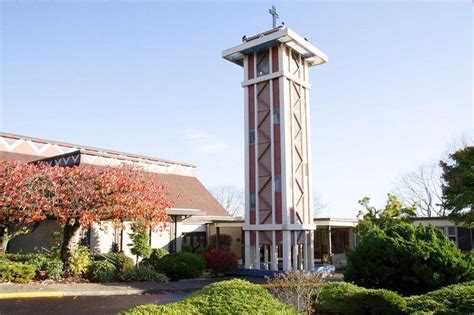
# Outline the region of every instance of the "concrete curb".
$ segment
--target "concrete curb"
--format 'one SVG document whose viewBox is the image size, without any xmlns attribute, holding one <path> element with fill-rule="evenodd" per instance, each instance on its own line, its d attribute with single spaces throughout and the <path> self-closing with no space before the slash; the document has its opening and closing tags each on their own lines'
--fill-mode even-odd
<svg viewBox="0 0 474 315">
<path fill-rule="evenodd" d="M 61 298 L 65 296 L 64 292 L 60 291 L 33 291 L 29 292 L 16 292 L 0 293 L 0 300 L 5 299 L 26 298 L 37 298 L 52 297 Z"/>
<path fill-rule="evenodd" d="M 22 291 L 14 292 L 0 293 L 0 300 L 5 299 L 35 298 L 59 298 L 66 297 L 89 296 L 111 296 L 130 295 L 153 294 L 162 294 L 193 291 L 200 290 L 197 288 L 186 288 L 182 289 L 170 289 L 166 290 L 160 289 L 139 289 L 117 290 L 98 290 L 76 291 Z"/>
<path fill-rule="evenodd" d="M 110 291 L 106 290 L 96 291 L 74 291 L 64 292 L 64 297 L 83 296 L 111 296 L 130 295 L 153 294 L 165 294 L 169 293 L 188 292 L 199 290 L 200 289 L 191 288 L 193 289 L 187 289 L 165 290 L 143 290 L 137 289 L 118 291 Z"/>
<path fill-rule="evenodd" d="M 64 297 L 91 296 L 109 296 L 155 294 L 161 294 L 196 291 L 201 289 L 205 286 L 218 281 L 227 280 L 227 278 L 221 278 L 217 279 L 212 279 L 215 281 L 209 281 L 209 279 L 197 279 L 186 285 L 174 287 L 165 286 L 136 288 L 132 287 L 117 289 L 110 289 L 106 287 L 102 288 L 84 289 L 75 287 L 75 290 L 69 290 L 65 288 L 50 288 L 43 291 L 42 289 L 26 288 L 21 290 L 6 292 L 0 292 L 0 300 L 5 299 L 36 298 L 51 298 L 55 297 L 59 298 Z M 199 283 L 202 281 L 205 281 L 209 283 Z"/>
</svg>

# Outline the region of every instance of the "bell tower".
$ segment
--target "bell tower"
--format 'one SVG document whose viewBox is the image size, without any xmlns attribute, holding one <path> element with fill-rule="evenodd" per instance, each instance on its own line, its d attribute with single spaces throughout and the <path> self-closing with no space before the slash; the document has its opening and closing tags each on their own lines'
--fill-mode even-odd
<svg viewBox="0 0 474 315">
<path fill-rule="evenodd" d="M 245 224 L 243 228 L 245 238 L 245 267 L 253 269 L 280 270 L 310 270 L 314 268 L 314 232 L 316 228 L 313 222 L 311 163 L 309 92 L 311 88 L 308 77 L 309 68 L 328 62 L 327 56 L 305 39 L 288 28 L 281 26 L 248 38 L 244 37 L 240 45 L 223 51 L 222 57 L 244 68 L 244 78 L 242 85 L 244 91 L 245 133 Z M 275 20 L 276 9 L 272 8 L 274 14 L 270 12 Z"/>
</svg>

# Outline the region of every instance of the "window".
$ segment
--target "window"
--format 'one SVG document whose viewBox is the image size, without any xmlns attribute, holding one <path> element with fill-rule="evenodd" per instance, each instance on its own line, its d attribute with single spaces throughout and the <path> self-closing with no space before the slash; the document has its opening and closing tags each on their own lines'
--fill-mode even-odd
<svg viewBox="0 0 474 315">
<path fill-rule="evenodd" d="M 256 195 L 254 194 L 250 194 L 250 210 L 255 210 L 256 206 Z"/>
<path fill-rule="evenodd" d="M 122 251 L 122 244 L 123 236 L 123 232 L 122 228 L 116 228 L 113 230 L 112 243 L 112 251 L 115 252 Z"/>
<path fill-rule="evenodd" d="M 254 129 L 250 129 L 249 134 L 249 144 L 251 145 L 255 144 L 255 131 Z"/>
<path fill-rule="evenodd" d="M 184 243 L 189 245 L 194 249 L 200 248 L 204 248 L 207 246 L 206 233 L 207 232 L 190 232 L 188 233 L 184 233 L 183 241 Z"/>
<path fill-rule="evenodd" d="M 269 74 L 269 52 L 267 48 L 266 50 L 258 52 L 257 55 L 257 76 L 262 76 L 268 74 Z"/>
<path fill-rule="evenodd" d="M 471 234 L 471 229 L 468 228 L 458 227 L 458 244 L 461 251 L 471 251 L 473 248 L 473 242 Z"/>
<path fill-rule="evenodd" d="M 447 237 L 451 240 L 456 243 L 457 242 L 456 227 L 448 227 L 447 230 Z"/>
<path fill-rule="evenodd" d="M 273 111 L 273 123 L 275 124 L 279 124 L 280 122 L 280 108 L 274 108 Z"/>
<path fill-rule="evenodd" d="M 275 185 L 275 191 L 277 192 L 281 192 L 282 189 L 281 176 L 276 176 L 274 177 Z"/>
</svg>

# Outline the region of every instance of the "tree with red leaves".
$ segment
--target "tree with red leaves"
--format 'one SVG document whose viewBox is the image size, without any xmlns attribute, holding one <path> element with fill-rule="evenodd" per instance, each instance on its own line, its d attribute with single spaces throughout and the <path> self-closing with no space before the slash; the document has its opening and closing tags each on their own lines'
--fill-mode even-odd
<svg viewBox="0 0 474 315">
<path fill-rule="evenodd" d="M 111 221 L 116 226 L 121 225 L 123 221 L 141 221 L 145 227 L 153 229 L 159 224 L 169 221 L 166 209 L 172 207 L 172 203 L 168 200 L 166 186 L 155 182 L 150 173 L 125 165 L 114 167 L 96 167 L 87 165 L 76 167 L 51 167 L 47 165 L 37 165 L 12 162 L 0 162 L 0 227 L 6 240 L 5 249 L 9 239 L 14 236 L 13 231 L 21 231 L 25 233 L 31 231 L 31 226 L 49 217 L 55 218 L 57 222 L 63 225 L 63 239 L 61 249 L 61 257 L 66 266 L 73 251 L 75 237 L 79 233 L 81 227 L 87 228 L 93 223 L 99 223 L 103 221 Z"/>
<path fill-rule="evenodd" d="M 39 223 L 47 218 L 47 213 L 52 209 L 51 190 L 51 185 L 53 172 L 51 167 L 47 165 L 38 166 L 31 164 L 9 161 L 0 161 L 0 254 L 5 253 L 10 240 L 19 235 L 28 233 L 35 229 Z"/>
<path fill-rule="evenodd" d="M 90 166 L 79 166 L 81 167 L 63 168 L 55 172 L 54 182 L 58 187 L 58 192 L 55 197 L 52 213 L 59 223 L 64 224 L 61 252 L 61 258 L 67 265 L 73 249 L 75 237 L 82 227 L 87 228 L 93 223 L 99 223 L 103 221 L 111 221 L 116 226 L 121 225 L 123 221 L 140 221 L 146 228 L 152 228 L 169 220 L 165 209 L 172 207 L 172 203 L 168 201 L 166 186 L 153 181 L 149 173 L 127 166 L 101 168 Z"/>
</svg>

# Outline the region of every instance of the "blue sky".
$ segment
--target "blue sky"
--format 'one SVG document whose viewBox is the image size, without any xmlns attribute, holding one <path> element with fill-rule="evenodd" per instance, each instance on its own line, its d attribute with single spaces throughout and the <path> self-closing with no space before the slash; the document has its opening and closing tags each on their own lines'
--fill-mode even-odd
<svg viewBox="0 0 474 315">
<path fill-rule="evenodd" d="M 387 192 L 391 191 L 397 177 L 421 164 L 438 160 L 448 144 L 461 134 L 472 131 L 472 10 L 470 1 L 437 3 L 423 2 L 265 2 L 101 2 L 38 2 L 1 2 L 0 131 L 106 148 L 189 162 L 198 165 L 198 177 L 208 186 L 223 184 L 244 187 L 243 106 L 242 69 L 221 58 L 221 51 L 238 44 L 244 33 L 248 36 L 269 29 L 272 23 L 267 9 L 274 3 L 286 25 L 307 38 L 329 56 L 329 63 L 310 70 L 314 184 L 327 205 L 329 216 L 354 217 L 358 209 L 357 201 L 364 196 L 372 196 L 376 204 L 383 204 Z"/>
</svg>

